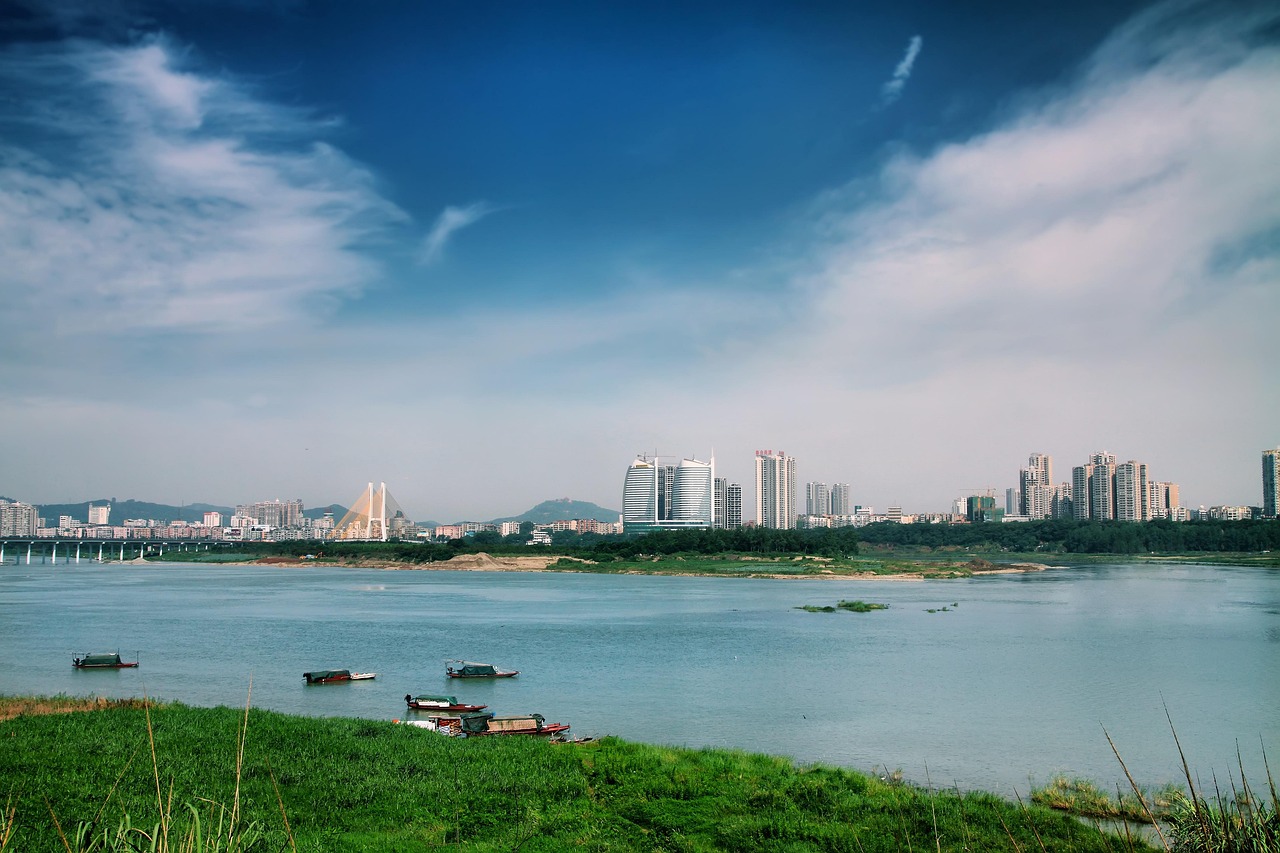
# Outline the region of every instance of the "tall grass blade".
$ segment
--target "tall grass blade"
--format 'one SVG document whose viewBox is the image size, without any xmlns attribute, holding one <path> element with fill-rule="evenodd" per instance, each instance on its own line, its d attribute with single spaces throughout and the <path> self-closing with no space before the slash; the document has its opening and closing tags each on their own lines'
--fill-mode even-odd
<svg viewBox="0 0 1280 853">
<path fill-rule="evenodd" d="M 1172 849 L 1153 813 L 1149 807 L 1141 790 L 1133 778 L 1118 750 L 1106 729 L 1103 727 L 1104 734 L 1113 752 L 1121 766 L 1130 785 L 1143 811 L 1155 829 L 1166 851 Z M 1185 768 L 1185 756 L 1183 762 Z"/>
</svg>

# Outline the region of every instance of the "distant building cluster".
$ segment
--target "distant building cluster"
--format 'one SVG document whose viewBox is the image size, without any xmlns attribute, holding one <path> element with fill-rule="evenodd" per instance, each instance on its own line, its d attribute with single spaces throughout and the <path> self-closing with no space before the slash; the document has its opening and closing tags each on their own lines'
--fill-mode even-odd
<svg viewBox="0 0 1280 853">
<path fill-rule="evenodd" d="M 268 541 L 391 538 L 407 541 L 443 542 L 489 533 L 529 544 L 551 543 L 556 533 L 608 535 L 669 529 L 734 528 L 750 525 L 779 529 L 861 526 L 874 523 L 975 523 L 1065 519 L 1140 522 L 1155 520 L 1244 520 L 1276 517 L 1280 506 L 1280 447 L 1261 451 L 1261 505 L 1183 508 L 1178 483 L 1155 480 L 1145 462 L 1123 461 L 1105 451 L 1093 453 L 1084 464 L 1072 467 L 1071 479 L 1054 484 L 1052 456 L 1033 452 L 1018 472 L 1018 486 L 1007 489 L 1003 506 L 998 506 L 993 488 L 954 500 L 951 513 L 904 513 L 902 506 L 889 506 L 883 514 L 852 501 L 850 483 L 813 481 L 805 483 L 803 513 L 798 511 L 796 459 L 782 451 L 755 451 L 756 519 L 743 520 L 743 487 L 715 475 L 715 462 L 686 458 L 675 462 L 639 455 L 627 469 L 623 486 L 623 512 L 616 523 L 587 519 L 562 519 L 547 523 L 508 521 L 423 526 L 412 523 L 382 489 L 376 495 L 372 487 L 340 523 L 329 511 L 316 518 L 306 516 L 302 500 L 274 500 L 238 505 L 228 519 L 217 511 L 205 512 L 201 523 L 128 518 L 111 524 L 111 503 L 88 505 L 86 522 L 64 515 L 51 525 L 32 504 L 0 498 L 0 538 Z"/>
</svg>

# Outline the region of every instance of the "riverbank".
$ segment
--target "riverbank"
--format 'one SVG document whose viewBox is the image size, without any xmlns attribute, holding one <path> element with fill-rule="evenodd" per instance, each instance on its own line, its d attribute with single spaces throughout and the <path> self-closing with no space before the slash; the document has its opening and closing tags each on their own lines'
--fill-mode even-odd
<svg viewBox="0 0 1280 853">
<path fill-rule="evenodd" d="M 126 815 L 133 826 L 152 827 L 169 815 L 171 834 L 180 838 L 189 824 L 188 802 L 206 819 L 238 806 L 238 822 L 280 848 L 334 851 L 392 851 L 446 847 L 453 850 L 759 850 L 763 849 L 1137 851 L 1153 849 L 1133 838 L 1112 837 L 1065 815 L 1037 806 L 1011 803 L 989 794 L 926 790 L 886 778 L 820 766 L 798 766 L 785 759 L 725 750 L 658 747 L 606 738 L 586 744 L 554 744 L 531 738 L 452 739 L 392 722 L 337 718 L 307 718 L 254 710 L 163 705 L 145 709 L 118 707 L 55 715 L 24 713 L 0 723 L 0 776 L 8 780 L 15 851 L 63 851 L 60 833 L 70 837 L 81 820 L 113 832 Z"/>
<path fill-rule="evenodd" d="M 628 561 L 598 562 L 582 558 L 553 555 L 515 556 L 476 552 L 458 555 L 446 561 L 421 563 L 369 558 L 284 557 L 270 556 L 251 561 L 255 565 L 286 566 L 323 565 L 371 569 L 429 571 L 510 572 L 573 572 L 607 574 L 633 574 L 740 577 L 782 579 L 848 579 L 914 581 L 1043 571 L 1054 567 L 1042 563 L 1020 562 L 999 564 L 976 558 L 967 560 L 841 559 L 808 556 L 784 557 L 758 557 L 735 555 L 720 557 L 665 557 Z"/>
</svg>

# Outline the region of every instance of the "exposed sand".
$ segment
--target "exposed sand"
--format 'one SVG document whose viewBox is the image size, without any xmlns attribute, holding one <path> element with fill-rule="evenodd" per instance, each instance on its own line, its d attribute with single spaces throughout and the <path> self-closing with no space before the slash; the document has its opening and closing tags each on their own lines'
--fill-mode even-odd
<svg viewBox="0 0 1280 853">
<path fill-rule="evenodd" d="M 399 570 L 501 572 L 533 572 L 546 571 L 549 565 L 563 559 L 582 563 L 584 572 L 595 562 L 557 555 L 529 556 L 494 556 L 484 552 L 458 555 L 446 561 L 430 563 L 410 563 L 371 559 L 344 560 L 339 564 L 354 567 Z M 965 574 L 1012 574 L 1046 570 L 1052 567 L 1041 564 L 1022 563 L 1001 565 L 982 562 L 935 565 L 924 565 L 917 571 L 909 570 L 890 574 L 824 569 L 815 574 L 777 573 L 764 570 L 756 572 L 744 567 L 732 577 L 747 574 L 755 577 L 796 580 L 829 579 L 851 579 L 909 581 L 924 581 L 926 576 L 957 572 L 959 577 Z M 710 572 L 679 571 L 674 562 L 653 563 L 653 570 L 628 568 L 625 574 L 654 574 L 696 576 L 716 576 Z M 266 557 L 254 562 L 263 565 L 296 566 L 308 565 L 314 561 L 288 557 Z M 783 561 L 772 559 L 761 561 L 776 564 Z M 555 571 L 574 571 L 558 567 Z"/>
</svg>

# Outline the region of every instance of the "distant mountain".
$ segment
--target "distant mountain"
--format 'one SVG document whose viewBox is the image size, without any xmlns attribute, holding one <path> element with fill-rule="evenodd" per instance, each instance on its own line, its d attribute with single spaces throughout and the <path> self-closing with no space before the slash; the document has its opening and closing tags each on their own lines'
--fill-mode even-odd
<svg viewBox="0 0 1280 853">
<path fill-rule="evenodd" d="M 616 522 L 620 515 L 619 511 L 605 508 L 590 502 L 577 501 L 566 498 L 543 501 L 531 509 L 517 516 L 493 519 L 495 523 L 507 521 L 529 521 L 539 525 L 565 519 L 592 519 L 604 522 Z"/>
<path fill-rule="evenodd" d="M 127 519 L 150 519 L 162 522 L 181 521 L 192 523 L 202 523 L 206 512 L 217 512 L 223 514 L 223 523 L 227 524 L 234 513 L 234 508 L 203 503 L 195 503 L 182 506 L 175 506 L 132 500 L 118 501 L 114 499 L 103 498 L 97 500 L 71 504 L 37 504 L 37 510 L 50 526 L 56 526 L 59 516 L 67 515 L 83 523 L 87 522 L 89 504 L 97 505 L 110 504 L 109 523 L 117 526 Z M 341 520 L 348 510 L 341 505 L 331 504 L 326 506 L 305 509 L 303 513 L 307 518 L 320 519 L 327 512 L 332 512 L 336 520 Z"/>
<path fill-rule="evenodd" d="M 315 520 L 323 518 L 326 512 L 331 512 L 336 522 L 341 521 L 348 511 L 348 508 L 335 504 L 314 508 L 304 509 L 303 514 L 306 517 Z"/>
<path fill-rule="evenodd" d="M 164 522 L 176 521 L 203 522 L 204 512 L 220 512 L 227 518 L 234 512 L 233 508 L 200 503 L 189 504 L 180 507 L 133 500 L 118 501 L 114 499 L 103 498 L 92 501 L 72 504 L 36 504 L 39 514 L 51 526 L 56 526 L 59 516 L 67 515 L 83 523 L 87 522 L 89 504 L 97 505 L 110 504 L 109 524 L 118 525 L 125 519 L 152 519 Z"/>
</svg>

